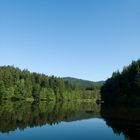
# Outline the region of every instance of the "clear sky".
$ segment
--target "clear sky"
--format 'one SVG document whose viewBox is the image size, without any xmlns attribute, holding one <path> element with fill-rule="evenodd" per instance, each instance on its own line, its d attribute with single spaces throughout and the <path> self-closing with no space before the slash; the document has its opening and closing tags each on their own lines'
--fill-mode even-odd
<svg viewBox="0 0 140 140">
<path fill-rule="evenodd" d="M 133 60 L 140 58 L 140 0 L 0 0 L 0 65 L 14 65 L 20 68 L 26 68 L 31 71 L 43 73 L 50 75 L 63 76 L 61 77 L 68 76 L 91 80 L 95 81 L 104 80 L 111 76 L 112 72 L 118 70 L 122 70 L 123 66 L 129 64 Z"/>
</svg>

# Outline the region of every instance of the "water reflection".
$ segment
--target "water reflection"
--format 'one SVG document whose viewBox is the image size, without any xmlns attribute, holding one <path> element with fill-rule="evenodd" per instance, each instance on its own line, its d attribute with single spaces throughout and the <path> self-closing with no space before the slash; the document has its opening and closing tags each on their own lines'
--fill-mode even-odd
<svg viewBox="0 0 140 140">
<path fill-rule="evenodd" d="M 90 102 L 89 103 L 85 102 L 71 102 L 59 103 L 49 102 L 29 103 L 21 101 L 20 102 L 16 102 L 3 101 L 0 105 L 0 131 L 3 133 L 5 133 L 16 130 L 18 128 L 23 130 L 24 129 L 27 127 L 31 127 L 40 126 L 47 124 L 51 125 L 60 123 L 62 121 L 72 121 L 86 119 L 95 117 L 100 115 L 100 105 Z"/>
<path fill-rule="evenodd" d="M 104 119 L 106 122 L 106 124 L 112 128 L 115 134 L 119 134 L 123 133 L 123 136 L 124 134 L 126 140 L 139 140 L 140 138 L 140 107 L 138 106 L 125 106 L 127 105 L 119 106 L 106 106 L 102 105 L 101 110 L 101 114 Z"/>
<path fill-rule="evenodd" d="M 47 129 L 48 132 L 52 130 L 51 136 L 58 131 L 61 133 L 66 130 L 68 123 L 70 125 L 68 132 L 65 132 L 65 136 L 70 134 L 74 136 L 80 137 L 79 135 L 81 134 L 81 140 L 85 135 L 85 138 L 93 139 L 94 138 L 102 139 L 106 136 L 107 139 L 111 139 L 122 140 L 122 133 L 126 140 L 140 140 L 140 107 L 134 106 L 107 106 L 103 105 L 101 106 L 95 103 L 91 102 L 68 102 L 60 103 L 48 102 L 30 103 L 22 101 L 13 102 L 5 101 L 0 102 L 0 133 L 1 131 L 0 137 L 5 136 L 4 134 L 15 132 L 15 134 L 19 134 L 18 128 L 21 130 L 26 130 L 25 128 L 29 127 L 31 128 L 35 127 L 38 133 L 44 132 L 43 129 Z M 60 124 L 60 122 L 64 122 L 57 128 L 56 124 Z M 43 128 L 47 124 L 52 127 Z M 61 125 L 65 129 L 58 130 Z M 78 120 L 84 120 L 76 123 L 73 122 Z M 46 138 L 45 132 L 44 135 L 42 133 L 42 137 Z M 34 132 L 30 130 L 29 136 Z M 9 135 L 9 139 L 13 139 L 10 137 L 13 135 Z M 85 121 L 86 119 L 90 119 L 89 121 Z M 114 137 L 116 136 L 120 135 L 120 137 Z M 101 119 L 95 119 L 99 117 Z M 64 124 L 65 121 L 67 124 Z M 40 129 L 37 127 L 40 126 Z M 80 132 L 83 131 L 83 134 Z M 55 125 L 55 127 L 52 126 Z M 99 134 L 102 133 L 102 135 Z M 61 137 L 61 135 L 58 136 Z M 2 138 L 5 139 L 7 138 Z"/>
</svg>

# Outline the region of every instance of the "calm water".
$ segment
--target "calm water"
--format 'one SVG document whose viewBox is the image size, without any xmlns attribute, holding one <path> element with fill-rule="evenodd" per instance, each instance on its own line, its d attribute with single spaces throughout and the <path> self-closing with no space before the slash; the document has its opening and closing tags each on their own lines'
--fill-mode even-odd
<svg viewBox="0 0 140 140">
<path fill-rule="evenodd" d="M 140 140 L 140 109 L 137 107 L 129 108 L 131 107 L 105 107 L 92 103 L 69 102 L 67 103 L 48 103 L 44 102 L 38 103 L 14 102 L 5 102 L 0 103 L 0 140 L 38 140 L 42 139 L 51 140 L 83 140 L 106 140 L 104 139 L 111 140 Z"/>
</svg>

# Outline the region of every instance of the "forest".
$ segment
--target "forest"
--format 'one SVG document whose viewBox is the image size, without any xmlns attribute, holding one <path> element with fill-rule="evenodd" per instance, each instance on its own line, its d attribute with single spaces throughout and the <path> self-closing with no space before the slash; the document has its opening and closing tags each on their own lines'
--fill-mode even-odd
<svg viewBox="0 0 140 140">
<path fill-rule="evenodd" d="M 80 100 L 89 100 L 87 99 L 94 100 L 100 98 L 99 90 L 101 90 L 97 87 L 92 87 L 89 89 L 82 89 L 77 86 L 72 84 L 68 81 L 64 80 L 63 78 L 52 76 L 48 76 L 44 74 L 34 73 L 36 72 L 30 72 L 26 69 L 22 70 L 13 66 L 1 66 L 0 69 L 0 100 L 17 100 L 36 101 L 44 100 L 49 101 L 61 101 Z"/>
<path fill-rule="evenodd" d="M 28 71 L 27 69 L 22 70 L 16 67 L 12 66 L 1 66 L 0 69 L 0 100 L 10 100 L 17 101 L 15 100 L 37 101 L 43 101 L 41 100 L 50 101 L 63 101 L 86 100 L 91 100 L 95 102 L 100 99 L 100 95 L 101 96 L 101 100 L 105 103 L 127 103 L 131 104 L 136 103 L 134 104 L 139 103 L 140 99 L 140 60 L 136 60 L 138 61 L 132 61 L 132 62 L 129 66 L 125 67 L 124 67 L 122 72 L 118 71 L 113 73 L 111 78 L 107 79 L 106 82 L 101 82 L 97 83 L 89 81 L 85 81 L 80 79 L 69 78 L 62 78 L 53 76 L 49 76 L 44 74 L 37 73 Z"/>
<path fill-rule="evenodd" d="M 136 60 L 138 61 L 132 61 L 132 62 L 129 66 L 125 67 L 124 68 L 122 72 L 120 72 L 118 71 L 113 73 L 111 78 L 108 79 L 102 87 L 101 90 L 101 99 L 106 103 L 124 103 L 135 104 L 139 104 L 140 102 L 140 60 Z"/>
</svg>

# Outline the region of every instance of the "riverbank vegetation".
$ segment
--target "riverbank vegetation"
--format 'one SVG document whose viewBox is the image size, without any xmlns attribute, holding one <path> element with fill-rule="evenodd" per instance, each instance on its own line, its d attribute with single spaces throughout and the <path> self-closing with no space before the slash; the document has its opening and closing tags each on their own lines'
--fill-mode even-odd
<svg viewBox="0 0 140 140">
<path fill-rule="evenodd" d="M 34 73 L 35 72 L 32 73 L 27 70 L 21 70 L 18 68 L 13 67 L 15 66 L 3 66 L 1 67 L 0 68 L 0 100 L 18 100 L 37 101 L 43 100 L 52 101 L 61 101 L 80 100 L 96 100 L 96 98 L 100 98 L 100 97 L 99 93 L 100 89 L 95 87 L 92 89 L 82 89 L 77 86 L 70 83 L 70 82 L 58 77 L 52 76 L 48 76 L 44 74 Z"/>
<path fill-rule="evenodd" d="M 125 67 L 124 68 L 122 72 L 120 72 L 118 71 L 113 73 L 111 78 L 109 78 L 103 86 L 102 85 L 101 92 L 101 96 L 102 100 L 106 103 L 123 103 L 136 104 L 140 104 L 140 60 L 136 61 L 133 61 L 129 66 Z"/>
</svg>

